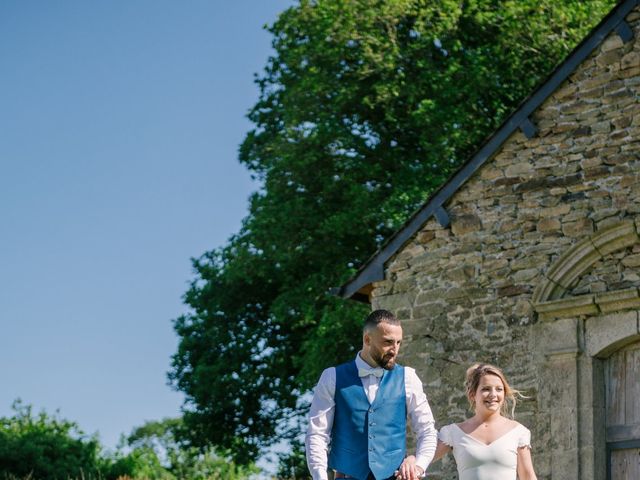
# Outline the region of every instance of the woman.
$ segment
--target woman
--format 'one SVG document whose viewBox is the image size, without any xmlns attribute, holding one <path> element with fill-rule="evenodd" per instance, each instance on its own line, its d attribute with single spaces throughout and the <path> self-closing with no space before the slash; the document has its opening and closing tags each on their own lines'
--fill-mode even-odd
<svg viewBox="0 0 640 480">
<path fill-rule="evenodd" d="M 475 415 L 463 422 L 442 427 L 438 436 L 438 443 L 433 462 L 452 450 L 457 465 L 459 480 L 533 480 L 537 480 L 532 463 L 530 449 L 530 431 L 522 425 L 511 418 L 515 409 L 517 391 L 511 388 L 501 370 L 494 366 L 486 364 L 475 364 L 466 371 L 466 394 Z"/>
</svg>

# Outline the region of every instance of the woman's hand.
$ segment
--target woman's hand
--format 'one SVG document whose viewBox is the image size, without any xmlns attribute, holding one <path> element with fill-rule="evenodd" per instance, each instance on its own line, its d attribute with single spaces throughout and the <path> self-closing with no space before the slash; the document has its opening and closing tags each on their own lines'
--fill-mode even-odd
<svg viewBox="0 0 640 480">
<path fill-rule="evenodd" d="M 420 466 L 416 465 L 416 459 L 414 455 L 408 455 L 404 460 L 398 469 L 395 473 L 396 480 L 417 480 L 421 478 L 424 473 L 423 469 Z"/>
</svg>

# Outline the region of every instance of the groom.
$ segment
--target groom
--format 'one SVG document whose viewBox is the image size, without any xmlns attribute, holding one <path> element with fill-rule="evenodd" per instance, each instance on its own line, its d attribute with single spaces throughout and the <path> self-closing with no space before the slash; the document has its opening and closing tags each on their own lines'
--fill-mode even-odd
<svg viewBox="0 0 640 480">
<path fill-rule="evenodd" d="M 364 322 L 362 349 L 352 361 L 324 370 L 315 389 L 309 415 L 309 423 L 305 442 L 307 462 L 313 480 L 328 480 L 327 467 L 335 470 L 335 479 L 352 478 L 358 480 L 381 480 L 392 479 L 415 480 L 421 477 L 432 458 L 436 447 L 436 432 L 430 407 L 414 369 L 395 364 L 402 338 L 401 322 L 388 310 L 374 310 Z M 416 455 L 406 456 L 406 428 L 407 416 L 417 437 Z"/>
</svg>

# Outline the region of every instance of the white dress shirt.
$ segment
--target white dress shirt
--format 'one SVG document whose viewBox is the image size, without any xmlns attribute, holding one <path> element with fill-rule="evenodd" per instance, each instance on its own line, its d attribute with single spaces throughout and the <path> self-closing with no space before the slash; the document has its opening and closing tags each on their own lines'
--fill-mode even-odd
<svg viewBox="0 0 640 480">
<path fill-rule="evenodd" d="M 334 400 L 336 381 L 336 373 L 335 366 L 324 370 L 315 388 L 312 402 L 309 413 L 309 423 L 305 441 L 307 463 L 313 480 L 327 480 L 328 453 L 334 416 L 335 404 Z M 434 419 L 420 380 L 412 367 L 405 367 L 405 383 L 406 405 L 413 432 L 417 434 L 416 457 L 416 464 L 425 471 L 435 452 L 437 441 Z M 361 378 L 366 395 L 370 403 L 374 401 L 381 379 L 373 375 L 369 375 Z M 371 368 L 357 353 L 355 361 L 357 368 Z"/>
</svg>

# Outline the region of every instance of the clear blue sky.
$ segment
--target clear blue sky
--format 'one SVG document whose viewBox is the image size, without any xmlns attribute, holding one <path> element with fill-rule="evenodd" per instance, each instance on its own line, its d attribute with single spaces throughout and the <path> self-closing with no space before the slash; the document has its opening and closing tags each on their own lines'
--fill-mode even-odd
<svg viewBox="0 0 640 480">
<path fill-rule="evenodd" d="M 0 416 L 9 415 L 14 398 L 76 422 L 88 433 L 98 432 L 103 445 L 114 448 L 120 435 L 149 420 L 178 415 L 183 396 L 167 387 L 166 373 L 178 342 L 171 321 L 186 310 L 181 298 L 193 276 L 189 259 L 224 244 L 238 229 L 247 211 L 249 193 L 257 188 L 237 159 L 237 148 L 251 125 L 244 116 L 259 96 L 252 75 L 262 70 L 271 51 L 269 35 L 263 28 L 294 0 L 190 0 L 38 1 L 4 0 L 0 5 Z"/>
</svg>

